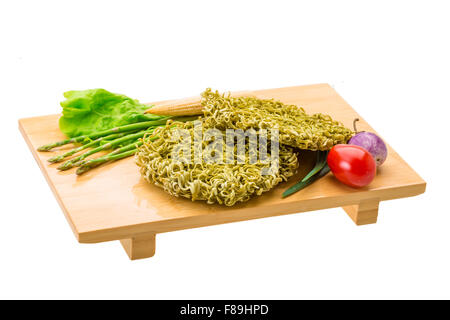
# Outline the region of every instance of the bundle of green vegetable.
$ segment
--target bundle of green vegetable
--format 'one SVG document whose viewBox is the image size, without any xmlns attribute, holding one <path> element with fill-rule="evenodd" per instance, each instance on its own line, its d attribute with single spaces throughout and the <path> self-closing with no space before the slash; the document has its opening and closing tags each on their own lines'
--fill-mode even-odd
<svg viewBox="0 0 450 320">
<path fill-rule="evenodd" d="M 138 140 L 147 133 L 151 133 L 156 128 L 164 125 L 170 117 L 160 116 L 143 113 L 150 107 L 121 94 L 115 94 L 102 89 L 93 89 L 81 91 L 70 91 L 63 94 L 67 99 L 61 103 L 63 115 L 60 119 L 59 124 L 60 130 L 70 138 L 39 147 L 38 151 L 49 151 L 57 147 L 68 144 L 77 145 L 71 150 L 47 160 L 52 163 L 66 161 L 59 166 L 58 170 L 67 170 L 74 167 L 79 167 L 75 173 L 81 174 L 101 164 L 130 156 L 135 153 L 138 146 L 143 143 Z M 112 151 L 104 155 L 93 159 L 88 157 L 103 151 Z"/>
</svg>

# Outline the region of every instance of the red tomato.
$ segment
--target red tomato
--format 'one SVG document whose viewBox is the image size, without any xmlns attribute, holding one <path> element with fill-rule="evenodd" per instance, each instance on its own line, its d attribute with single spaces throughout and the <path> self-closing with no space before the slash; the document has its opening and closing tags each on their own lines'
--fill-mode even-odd
<svg viewBox="0 0 450 320">
<path fill-rule="evenodd" d="M 327 161 L 331 170 L 337 179 L 343 183 L 352 187 L 362 187 L 371 183 L 376 174 L 376 163 L 372 155 L 368 151 L 361 147 L 356 145 L 350 145 L 340 144 L 333 147 L 328 154 Z"/>
</svg>

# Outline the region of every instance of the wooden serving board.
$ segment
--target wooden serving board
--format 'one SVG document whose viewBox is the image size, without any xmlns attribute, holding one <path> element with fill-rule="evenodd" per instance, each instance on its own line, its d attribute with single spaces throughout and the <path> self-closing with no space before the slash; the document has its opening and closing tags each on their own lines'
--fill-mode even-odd
<svg viewBox="0 0 450 320">
<path fill-rule="evenodd" d="M 357 225 L 375 223 L 378 215 L 378 206 L 380 201 L 419 195 L 425 191 L 426 184 L 421 177 L 388 145 L 388 157 L 374 180 L 368 187 L 357 189 L 350 188 L 340 183 L 330 174 L 303 190 L 285 199 L 281 199 L 282 192 L 297 182 L 310 168 L 303 166 L 303 171 L 285 183 L 266 193 L 247 202 L 230 207 L 211 205 L 199 201 L 193 202 L 188 199 L 177 198 L 169 195 L 159 188 L 149 184 L 142 179 L 132 157 L 94 169 L 81 176 L 75 176 L 74 169 L 60 173 L 55 166 L 45 161 L 59 152 L 37 152 L 36 148 L 41 145 L 65 138 L 58 128 L 58 115 L 19 119 L 19 127 L 34 156 L 47 180 L 70 224 L 76 237 L 80 243 L 92 243 L 115 240 L 120 240 L 131 260 L 153 256 L 155 249 L 155 234 L 165 232 L 279 215 L 337 207 L 342 207 Z M 309 113 L 326 113 L 351 129 L 353 119 L 357 117 L 361 120 L 358 124 L 360 130 L 375 131 L 327 84 L 314 85 L 254 91 L 262 96 L 276 99 L 289 104 L 301 105 Z M 312 166 L 311 152 L 302 153 L 300 161 Z"/>
</svg>

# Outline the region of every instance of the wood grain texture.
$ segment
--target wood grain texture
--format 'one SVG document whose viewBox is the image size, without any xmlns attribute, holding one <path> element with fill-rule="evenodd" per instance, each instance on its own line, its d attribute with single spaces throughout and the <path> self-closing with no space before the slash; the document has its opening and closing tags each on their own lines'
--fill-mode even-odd
<svg viewBox="0 0 450 320">
<path fill-rule="evenodd" d="M 128 256 L 131 260 L 135 260 L 140 259 L 152 257 L 155 253 L 155 236 L 154 232 L 149 234 L 136 236 L 132 238 L 119 240 Z"/>
<path fill-rule="evenodd" d="M 377 222 L 379 206 L 380 199 L 376 198 L 374 199 L 369 199 L 361 200 L 360 204 L 348 206 L 344 206 L 343 209 L 354 222 L 357 226 L 362 225 L 372 224 Z"/>
<path fill-rule="evenodd" d="M 87 243 L 134 238 L 138 235 L 151 234 L 286 214 L 336 207 L 344 207 L 361 204 L 372 199 L 380 201 L 413 196 L 423 193 L 426 185 L 419 175 L 389 146 L 387 159 L 374 180 L 368 187 L 354 189 L 341 184 L 330 174 L 309 187 L 285 199 L 281 199 L 282 192 L 298 181 L 303 172 L 269 192 L 248 202 L 236 205 L 230 208 L 218 205 L 209 205 L 203 202 L 193 202 L 187 199 L 176 198 L 167 194 L 161 189 L 147 183 L 141 178 L 133 158 L 124 159 L 111 164 L 94 169 L 81 176 L 76 176 L 73 170 L 59 172 L 54 165 L 48 164 L 46 160 L 57 152 L 37 152 L 36 148 L 41 145 L 64 138 L 58 127 L 59 114 L 18 120 L 19 126 L 22 133 L 64 212 L 79 242 Z M 362 119 L 358 125 L 360 130 L 374 131 L 360 115 L 359 115 L 327 84 L 314 85 L 255 91 L 259 96 L 270 97 L 286 103 L 302 105 L 308 113 L 326 113 L 350 128 L 355 117 Z M 300 161 L 308 161 L 308 153 L 305 153 Z"/>
</svg>

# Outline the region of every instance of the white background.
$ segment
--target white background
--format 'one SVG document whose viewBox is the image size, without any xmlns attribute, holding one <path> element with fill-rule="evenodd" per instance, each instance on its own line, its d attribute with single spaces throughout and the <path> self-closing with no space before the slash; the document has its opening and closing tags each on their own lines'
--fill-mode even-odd
<svg viewBox="0 0 450 320">
<path fill-rule="evenodd" d="M 0 173 L 1 195 L 0 212 L 0 298 L 276 298 L 450 298 L 450 218 L 448 206 L 449 89 L 450 59 L 449 39 L 450 23 L 448 1 L 161 1 L 2 1 L 0 5 L 0 102 L 1 106 Z M 153 101 L 194 95 L 209 87 L 225 90 L 260 89 L 328 82 L 389 142 L 428 183 L 426 194 L 417 197 L 381 203 L 378 224 L 356 227 L 340 208 L 162 234 L 157 236 L 157 252 L 153 258 L 130 262 L 118 242 L 87 245 L 78 244 L 55 199 L 18 130 L 18 118 L 58 113 L 63 91 L 102 87 L 144 101 Z"/>
</svg>

